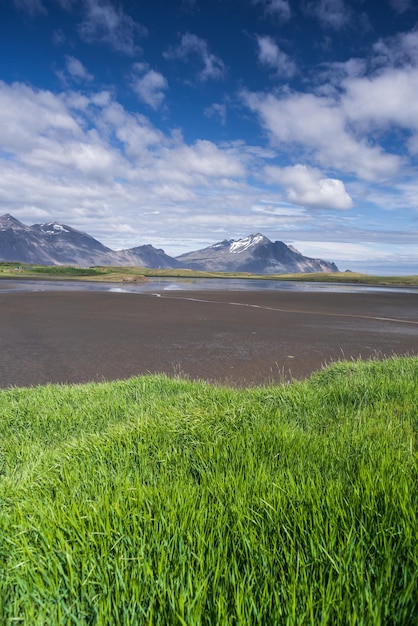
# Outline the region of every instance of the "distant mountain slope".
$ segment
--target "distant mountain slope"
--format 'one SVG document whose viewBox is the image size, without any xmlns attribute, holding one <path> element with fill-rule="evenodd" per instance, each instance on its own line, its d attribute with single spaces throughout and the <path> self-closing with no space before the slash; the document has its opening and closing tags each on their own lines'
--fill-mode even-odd
<svg viewBox="0 0 418 626">
<path fill-rule="evenodd" d="M 66 225 L 55 222 L 26 226 L 9 214 L 0 217 L 0 261 L 48 265 L 65 265 L 88 266 L 99 265 L 134 266 L 159 269 L 186 268 L 207 271 L 238 271 L 265 274 L 275 273 L 328 272 L 338 271 L 337 266 L 332 262 L 306 257 L 292 247 L 278 241 L 272 242 L 260 233 L 238 240 L 225 240 L 204 249 L 184 254 L 174 258 L 149 244 L 118 251 L 113 251 L 88 234 Z"/>
<path fill-rule="evenodd" d="M 176 258 L 183 266 L 191 269 L 211 271 L 236 271 L 266 274 L 275 273 L 324 272 L 337 272 L 338 268 L 334 263 L 318 259 L 309 258 L 304 256 L 294 248 L 279 241 L 273 242 L 263 235 L 259 233 L 239 240 L 225 240 L 204 249 L 180 255 Z"/>
<path fill-rule="evenodd" d="M 11 261 L 29 263 L 52 264 L 49 247 L 45 241 L 45 237 L 34 229 L 23 224 L 10 215 L 7 214 L 0 217 L 0 259 L 4 261 Z"/>
<path fill-rule="evenodd" d="M 50 256 L 50 264 L 61 264 L 90 265 L 105 264 L 107 255 L 113 251 L 94 238 L 86 233 L 75 229 L 67 225 L 63 225 L 55 222 L 44 224 L 35 224 L 31 227 L 32 231 L 38 234 L 42 239 L 44 246 L 48 251 Z"/>
<path fill-rule="evenodd" d="M 16 262 L 49 265 L 65 265 L 88 266 L 98 265 L 131 266 L 162 268 L 174 268 L 179 266 L 178 262 L 173 258 L 165 254 L 163 250 L 154 248 L 151 244 L 120 251 L 113 251 L 88 234 L 57 222 L 25 226 L 11 215 L 7 214 L 0 217 L 0 261 L 12 261 Z"/>
<path fill-rule="evenodd" d="M 120 266 L 134 266 L 158 269 L 168 269 L 182 267 L 175 258 L 169 256 L 162 249 L 158 249 L 149 244 L 119 251 L 113 251 L 108 254 L 109 265 Z"/>
</svg>

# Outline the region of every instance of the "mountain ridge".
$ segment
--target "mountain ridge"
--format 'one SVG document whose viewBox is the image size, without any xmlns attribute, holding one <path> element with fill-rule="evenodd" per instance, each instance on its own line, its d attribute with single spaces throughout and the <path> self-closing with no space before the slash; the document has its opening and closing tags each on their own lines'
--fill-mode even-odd
<svg viewBox="0 0 418 626">
<path fill-rule="evenodd" d="M 169 256 L 163 250 L 147 244 L 117 251 L 111 249 L 87 233 L 55 221 L 27 226 L 8 213 L 0 217 L 0 261 L 48 265 L 64 265 L 89 266 L 97 265 L 132 266 L 157 269 L 176 269 L 185 268 L 206 271 L 232 271 L 268 274 L 273 273 L 339 272 L 334 262 L 306 257 L 293 247 L 279 241 L 273 242 L 259 232 L 237 240 L 227 239 L 202 249 L 185 253 L 176 257 Z"/>
<path fill-rule="evenodd" d="M 216 271 L 221 263 L 223 271 L 235 271 L 267 274 L 272 273 L 329 272 L 339 272 L 335 263 L 315 258 L 306 257 L 294 248 L 280 241 L 273 242 L 259 232 L 239 240 L 224 240 L 201 250 L 187 253 L 181 255 L 175 258 L 189 269 L 212 271 Z"/>
</svg>

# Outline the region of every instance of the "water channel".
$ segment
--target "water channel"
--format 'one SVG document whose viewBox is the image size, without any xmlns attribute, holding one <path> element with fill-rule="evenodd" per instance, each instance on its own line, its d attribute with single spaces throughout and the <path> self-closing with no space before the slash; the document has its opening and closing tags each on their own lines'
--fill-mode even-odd
<svg viewBox="0 0 418 626">
<path fill-rule="evenodd" d="M 0 279 L 0 294 L 23 292 L 65 291 L 96 291 L 118 293 L 149 293 L 167 291 L 191 291 L 195 290 L 206 291 L 263 291 L 270 290 L 312 292 L 360 293 L 386 292 L 399 293 L 414 293 L 418 295 L 418 287 L 414 287 L 382 285 L 360 285 L 352 283 L 327 283 L 271 280 L 267 279 L 218 279 L 198 278 L 194 279 L 186 278 L 153 278 L 143 282 L 131 283 L 121 283 L 78 281 L 7 279 Z"/>
</svg>

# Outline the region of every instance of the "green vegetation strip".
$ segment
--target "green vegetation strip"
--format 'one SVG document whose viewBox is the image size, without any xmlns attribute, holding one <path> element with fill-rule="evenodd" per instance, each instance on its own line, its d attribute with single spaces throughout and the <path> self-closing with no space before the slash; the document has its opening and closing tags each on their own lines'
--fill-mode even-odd
<svg viewBox="0 0 418 626">
<path fill-rule="evenodd" d="M 82 280 L 100 282 L 126 282 L 145 281 L 149 278 L 177 278 L 194 280 L 199 278 L 214 279 L 244 279 L 338 283 L 398 286 L 418 286 L 418 275 L 412 276 L 378 276 L 349 272 L 325 273 L 327 272 L 286 274 L 265 274 L 261 275 L 244 272 L 208 272 L 183 269 L 158 269 L 135 267 L 123 267 L 101 266 L 86 268 L 67 266 L 49 266 L 31 265 L 6 262 L 0 262 L 0 278 L 56 280 Z"/>
<path fill-rule="evenodd" d="M 418 609 L 418 468 L 417 459 L 418 399 L 418 359 L 410 357 L 382 361 L 338 363 L 316 374 L 309 380 L 276 387 L 236 390 L 158 376 L 137 378 L 113 383 L 3 390 L 0 394 L 1 463 L 0 467 L 0 624 L 73 625 L 203 624 L 212 625 L 348 624 L 353 625 L 416 624 Z"/>
</svg>

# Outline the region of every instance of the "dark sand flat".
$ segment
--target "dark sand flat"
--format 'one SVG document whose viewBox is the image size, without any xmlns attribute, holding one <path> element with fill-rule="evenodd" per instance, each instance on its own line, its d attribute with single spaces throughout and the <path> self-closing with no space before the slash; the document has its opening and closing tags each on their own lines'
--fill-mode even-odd
<svg viewBox="0 0 418 626">
<path fill-rule="evenodd" d="M 0 387 L 30 386 L 52 382 L 73 383 L 119 379 L 146 373 L 160 373 L 241 386 L 259 384 L 306 377 L 332 361 L 359 357 L 368 358 L 418 353 L 418 294 L 398 293 L 330 293 L 271 291 L 229 291 L 173 292 L 158 295 L 92 292 L 53 292 L 4 294 L 0 296 Z"/>
</svg>

